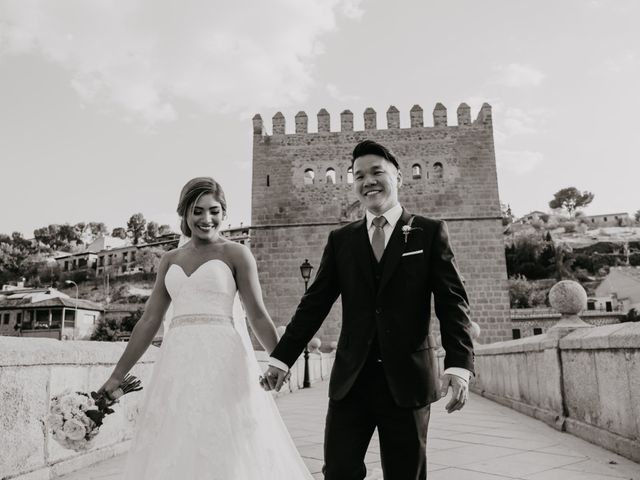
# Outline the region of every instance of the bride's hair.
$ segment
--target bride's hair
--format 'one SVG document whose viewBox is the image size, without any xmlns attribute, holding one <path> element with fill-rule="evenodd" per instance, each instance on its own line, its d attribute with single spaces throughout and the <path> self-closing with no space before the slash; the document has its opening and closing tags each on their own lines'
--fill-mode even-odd
<svg viewBox="0 0 640 480">
<path fill-rule="evenodd" d="M 187 218 L 188 214 L 201 196 L 207 194 L 212 194 L 215 200 L 220 203 L 223 211 L 226 214 L 227 207 L 224 193 L 220 184 L 210 177 L 197 177 L 188 181 L 181 190 L 177 211 L 181 218 L 181 223 L 180 227 L 182 232 L 185 236 L 190 237 L 192 233 L 187 223 Z"/>
</svg>

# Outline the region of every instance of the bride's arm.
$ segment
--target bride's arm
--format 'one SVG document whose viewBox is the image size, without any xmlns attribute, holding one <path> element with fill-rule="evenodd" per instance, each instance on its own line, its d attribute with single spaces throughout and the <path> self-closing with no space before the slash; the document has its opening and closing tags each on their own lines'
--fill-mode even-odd
<svg viewBox="0 0 640 480">
<path fill-rule="evenodd" d="M 278 341 L 276 329 L 274 324 L 267 311 L 263 300 L 261 287 L 259 282 L 256 262 L 250 251 L 246 246 L 238 244 L 230 245 L 238 290 L 244 306 L 247 317 L 253 331 L 265 350 L 269 353 L 273 351 Z"/>
<path fill-rule="evenodd" d="M 169 259 L 171 255 L 167 253 L 161 259 L 152 293 L 147 302 L 143 315 L 134 327 L 129 341 L 111 376 L 101 389 L 110 392 L 118 388 L 125 376 L 136 363 L 148 348 L 162 323 L 165 314 L 170 304 L 170 298 L 164 283 L 164 278 L 170 263 Z"/>
</svg>

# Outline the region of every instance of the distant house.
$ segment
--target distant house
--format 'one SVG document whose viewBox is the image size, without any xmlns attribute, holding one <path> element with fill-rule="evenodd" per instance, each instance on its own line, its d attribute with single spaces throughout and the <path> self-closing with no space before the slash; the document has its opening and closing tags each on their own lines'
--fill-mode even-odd
<svg viewBox="0 0 640 480">
<path fill-rule="evenodd" d="M 4 289 L 0 293 L 0 335 L 32 337 L 44 337 L 68 340 L 88 339 L 104 312 L 104 308 L 100 304 L 86 300 L 71 298 L 64 293 L 52 288 L 14 288 Z"/>
<path fill-rule="evenodd" d="M 514 223 L 525 224 L 529 224 L 534 221 L 537 221 L 541 219 L 549 217 L 548 213 L 540 211 L 532 211 L 528 213 L 515 220 Z"/>
<path fill-rule="evenodd" d="M 632 308 L 636 308 L 640 312 L 640 267 L 636 266 L 621 266 L 619 267 L 611 267 L 609 273 L 595 290 L 595 297 L 610 297 L 615 296 L 618 303 L 622 305 L 621 309 L 626 312 Z"/>
<path fill-rule="evenodd" d="M 584 215 L 580 217 L 580 220 L 590 226 L 597 227 L 615 227 L 628 226 L 633 223 L 631 218 L 628 213 L 624 212 L 622 213 L 617 213 L 593 215 Z"/>
<path fill-rule="evenodd" d="M 119 238 L 106 236 L 100 237 L 85 248 L 84 252 L 63 254 L 54 258 L 63 272 L 88 271 L 96 275 L 108 272 L 115 275 L 129 273 L 135 271 L 135 264 L 136 258 L 143 250 L 154 247 L 169 249 L 177 247 L 180 236 L 174 233 L 170 233 L 158 237 L 155 242 L 134 245 L 127 241 Z"/>
</svg>

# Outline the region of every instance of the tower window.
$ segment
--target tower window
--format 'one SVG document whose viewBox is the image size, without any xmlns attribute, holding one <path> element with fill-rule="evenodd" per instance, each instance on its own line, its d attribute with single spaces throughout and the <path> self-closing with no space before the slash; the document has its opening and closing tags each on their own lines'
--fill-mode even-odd
<svg viewBox="0 0 640 480">
<path fill-rule="evenodd" d="M 334 169 L 332 168 L 328 168 L 326 172 L 326 183 L 331 184 L 335 184 L 336 182 L 336 173 Z"/>
<path fill-rule="evenodd" d="M 420 179 L 422 176 L 422 170 L 420 165 L 418 164 L 414 164 L 412 167 L 412 175 L 413 179 Z"/>
<path fill-rule="evenodd" d="M 267 175 L 266 182 L 266 184 L 269 188 L 270 184 L 270 175 Z"/>
<path fill-rule="evenodd" d="M 435 162 L 433 166 L 433 178 L 436 179 L 442 179 L 443 177 L 443 167 L 442 163 L 438 162 Z"/>
<path fill-rule="evenodd" d="M 353 184 L 354 179 L 353 176 L 353 167 L 349 167 L 347 171 L 347 183 L 349 184 Z"/>
<path fill-rule="evenodd" d="M 314 183 L 315 174 L 314 170 L 309 168 L 305 170 L 304 175 L 304 183 L 305 185 L 309 185 Z"/>
</svg>

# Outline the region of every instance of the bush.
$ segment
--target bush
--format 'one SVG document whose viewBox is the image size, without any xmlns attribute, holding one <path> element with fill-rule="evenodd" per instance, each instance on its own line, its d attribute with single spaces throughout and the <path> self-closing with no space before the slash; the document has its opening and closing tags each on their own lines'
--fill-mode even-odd
<svg viewBox="0 0 640 480">
<path fill-rule="evenodd" d="M 522 276 L 517 276 L 517 277 L 509 279 L 509 286 L 510 306 L 513 308 L 532 308 L 546 305 L 548 293 L 546 287 L 541 288 L 534 282 L 528 280 Z"/>
<path fill-rule="evenodd" d="M 640 312 L 638 312 L 635 308 L 631 308 L 628 312 L 626 316 L 622 319 L 621 318 L 621 322 L 640 322 Z"/>
</svg>

